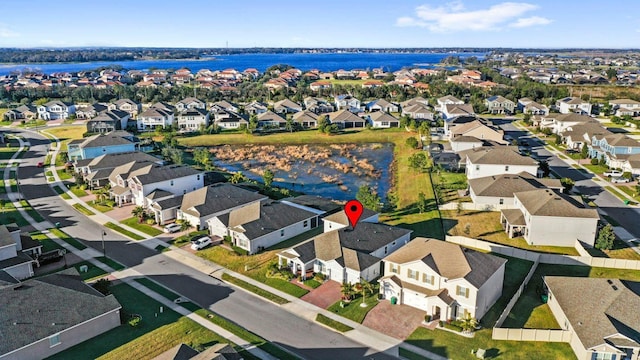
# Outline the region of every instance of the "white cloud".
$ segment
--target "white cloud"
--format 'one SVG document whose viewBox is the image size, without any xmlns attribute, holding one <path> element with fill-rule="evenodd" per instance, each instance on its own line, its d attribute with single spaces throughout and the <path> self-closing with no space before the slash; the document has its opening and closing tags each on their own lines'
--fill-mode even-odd
<svg viewBox="0 0 640 360">
<path fill-rule="evenodd" d="M 531 16 L 533 17 L 524 18 L 520 18 L 514 23 L 510 24 L 511 27 L 521 28 L 526 27 L 540 25 L 546 25 L 552 22 L 552 20 L 545 18 L 537 16 Z"/>
<path fill-rule="evenodd" d="M 0 38 L 9 38 L 18 37 L 19 35 L 18 33 L 12 30 L 4 24 L 1 24 L 0 22 Z"/>
<path fill-rule="evenodd" d="M 537 16 L 533 16 L 526 18 L 521 18 L 524 14 L 537 9 L 537 5 L 526 3 L 505 2 L 497 4 L 485 9 L 473 10 L 467 10 L 461 2 L 457 1 L 436 7 L 425 5 L 417 6 L 415 17 L 401 17 L 396 20 L 396 26 L 405 27 L 411 27 L 415 26 L 427 28 L 433 32 L 449 32 L 470 30 L 475 31 L 492 31 L 499 30 L 505 25 L 515 20 L 514 27 L 522 27 L 536 25 L 544 25 L 550 23 L 550 20 Z"/>
</svg>

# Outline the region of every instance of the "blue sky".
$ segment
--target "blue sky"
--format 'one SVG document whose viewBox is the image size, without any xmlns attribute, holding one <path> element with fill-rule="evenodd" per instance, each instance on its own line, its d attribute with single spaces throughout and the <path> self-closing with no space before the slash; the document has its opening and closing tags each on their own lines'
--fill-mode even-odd
<svg viewBox="0 0 640 360">
<path fill-rule="evenodd" d="M 613 1 L 577 0 L 499 1 L 473 0 L 446 2 L 414 0 L 365 0 L 283 1 L 245 0 L 182 0 L 178 1 L 150 0 L 0 0 L 0 47 L 136 46 L 155 47 L 223 47 L 253 47 L 538 47 L 546 48 L 573 47 L 640 48 L 640 0 Z"/>
</svg>

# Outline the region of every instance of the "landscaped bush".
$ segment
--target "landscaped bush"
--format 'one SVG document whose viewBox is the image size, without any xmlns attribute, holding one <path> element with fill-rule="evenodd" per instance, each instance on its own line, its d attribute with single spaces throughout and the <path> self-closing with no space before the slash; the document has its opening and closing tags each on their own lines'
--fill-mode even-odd
<svg viewBox="0 0 640 360">
<path fill-rule="evenodd" d="M 136 327 L 140 325 L 142 318 L 142 316 L 138 314 L 132 314 L 130 319 L 128 320 L 128 324 L 132 327 Z"/>
<path fill-rule="evenodd" d="M 444 322 L 443 327 L 448 329 L 453 330 L 458 332 L 462 332 L 462 327 L 458 325 L 457 321 L 456 321 L 449 322 Z"/>
<path fill-rule="evenodd" d="M 232 245 L 232 249 L 239 255 L 243 256 L 248 255 L 248 251 L 239 247 Z"/>
<path fill-rule="evenodd" d="M 592 166 L 593 165 L 597 165 L 599 164 L 599 160 L 596 158 L 592 158 L 590 162 Z"/>
</svg>

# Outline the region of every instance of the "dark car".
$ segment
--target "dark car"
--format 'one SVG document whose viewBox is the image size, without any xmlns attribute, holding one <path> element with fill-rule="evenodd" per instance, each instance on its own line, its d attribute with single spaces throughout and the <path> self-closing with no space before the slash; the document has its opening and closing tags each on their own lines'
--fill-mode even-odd
<svg viewBox="0 0 640 360">
<path fill-rule="evenodd" d="M 39 265 L 40 266 L 46 264 L 60 261 L 64 256 L 65 252 L 65 250 L 61 249 L 55 249 L 57 250 L 53 250 L 40 254 L 36 259 Z"/>
</svg>

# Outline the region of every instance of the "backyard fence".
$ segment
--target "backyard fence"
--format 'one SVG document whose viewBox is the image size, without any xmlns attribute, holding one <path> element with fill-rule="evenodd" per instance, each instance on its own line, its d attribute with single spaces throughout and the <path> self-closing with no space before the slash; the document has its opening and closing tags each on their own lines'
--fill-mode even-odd
<svg viewBox="0 0 640 360">
<path fill-rule="evenodd" d="M 553 342 L 563 342 L 567 343 L 571 341 L 572 335 L 570 331 L 561 330 L 539 329 L 520 329 L 502 328 L 494 327 L 492 333 L 492 339 L 495 340 L 528 341 Z"/>
<path fill-rule="evenodd" d="M 495 327 L 500 327 L 504 322 L 521 295 L 536 270 L 539 263 L 539 255 L 534 261 L 534 263 L 527 275 L 518 289 L 505 308 L 496 322 Z"/>
<path fill-rule="evenodd" d="M 539 262 L 545 264 L 584 266 L 631 270 L 640 270 L 640 260 L 631 260 L 582 256 L 573 256 L 557 254 L 546 254 L 515 248 L 508 246 L 460 236 L 446 236 L 444 240 L 464 246 L 497 253 L 504 255 L 531 261 L 535 261 L 539 256 Z"/>
</svg>

